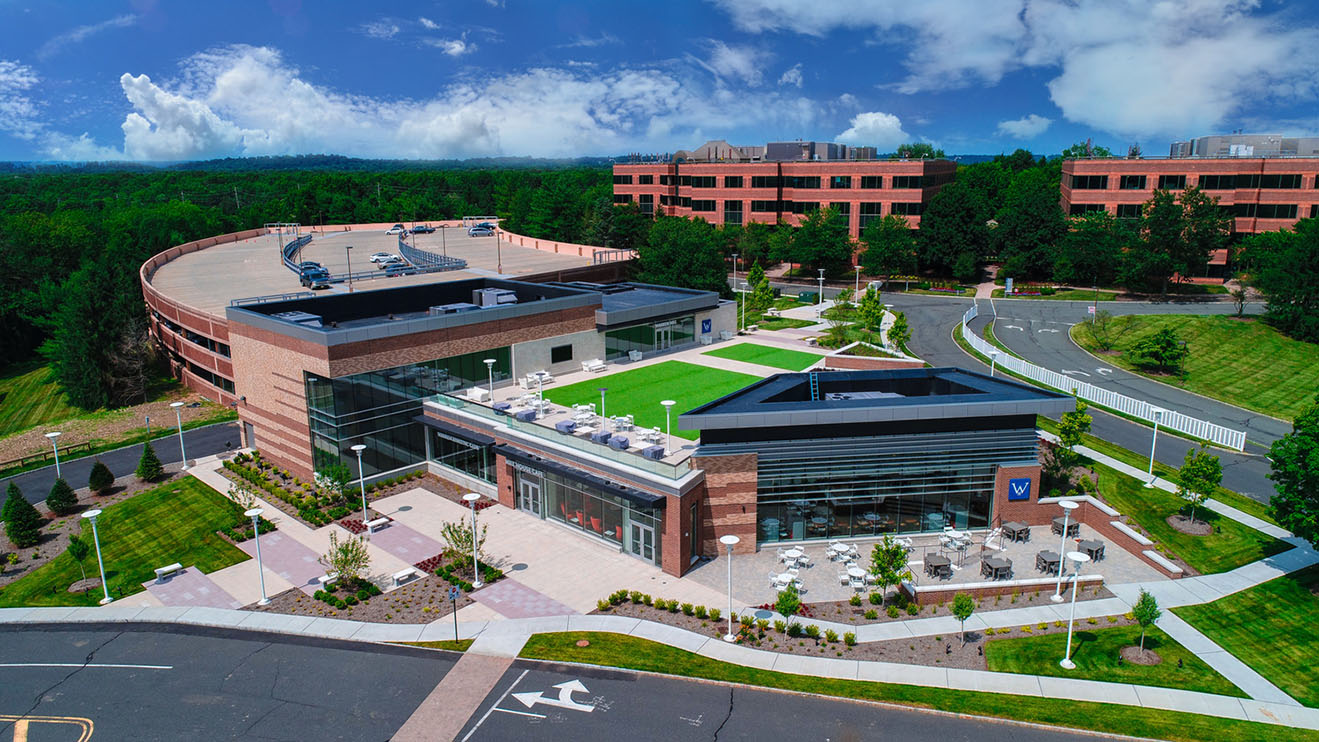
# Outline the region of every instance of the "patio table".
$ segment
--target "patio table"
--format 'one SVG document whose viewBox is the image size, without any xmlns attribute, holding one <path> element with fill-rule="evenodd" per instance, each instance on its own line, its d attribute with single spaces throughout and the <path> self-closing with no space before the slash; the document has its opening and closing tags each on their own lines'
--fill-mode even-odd
<svg viewBox="0 0 1319 742">
<path fill-rule="evenodd" d="M 847 569 L 847 574 L 853 578 L 862 579 L 866 576 L 866 571 L 857 566 L 849 566 Z"/>
<path fill-rule="evenodd" d="M 1063 535 L 1064 522 L 1066 519 L 1066 527 L 1067 529 L 1066 536 L 1077 536 L 1079 533 L 1079 523 L 1074 520 L 1065 518 L 1065 516 L 1054 517 L 1052 524 L 1052 532 L 1055 534 Z"/>
<path fill-rule="evenodd" d="M 803 556 L 803 551 L 798 548 L 791 548 L 784 551 L 783 555 L 786 559 L 795 561 Z"/>
<path fill-rule="evenodd" d="M 1003 534 L 1015 542 L 1019 542 L 1029 541 L 1030 537 L 1030 532 L 1029 527 L 1026 523 L 1012 521 L 1005 523 L 1001 526 Z"/>
<path fill-rule="evenodd" d="M 780 573 L 775 579 L 776 584 L 783 585 L 791 584 L 796 578 L 790 573 L 784 572 L 786 573 Z"/>
<path fill-rule="evenodd" d="M 983 561 L 984 565 L 988 567 L 991 579 L 1001 579 L 1007 577 L 1011 569 L 1011 561 L 994 557 L 986 557 Z"/>
<path fill-rule="evenodd" d="M 824 517 L 819 516 L 815 516 L 811 518 L 811 522 L 816 525 L 823 525 L 827 523 L 828 519 Z"/>
<path fill-rule="evenodd" d="M 934 554 L 927 554 L 924 558 L 926 572 L 932 576 L 942 576 L 951 577 L 951 560 L 945 557 Z"/>
<path fill-rule="evenodd" d="M 1104 555 L 1105 546 L 1103 542 L 1096 540 L 1079 540 L 1078 547 L 1081 551 L 1089 556 L 1092 560 L 1097 561 L 1103 559 Z"/>
<path fill-rule="evenodd" d="M 1045 550 L 1038 552 L 1036 562 L 1037 569 L 1049 573 L 1057 573 L 1061 560 L 1060 555 L 1054 551 Z"/>
</svg>

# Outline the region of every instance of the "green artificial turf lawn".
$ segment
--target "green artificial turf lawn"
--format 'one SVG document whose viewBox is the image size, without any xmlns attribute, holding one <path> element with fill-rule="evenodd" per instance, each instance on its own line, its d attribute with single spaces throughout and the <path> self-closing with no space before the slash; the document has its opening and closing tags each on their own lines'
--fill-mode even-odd
<svg viewBox="0 0 1319 742">
<path fill-rule="evenodd" d="M 698 431 L 678 429 L 678 415 L 759 381 L 760 377 L 701 366 L 679 361 L 668 361 L 610 375 L 557 388 L 552 386 L 544 390 L 545 399 L 563 406 L 589 403 L 600 404 L 600 387 L 608 387 L 604 411 L 610 416 L 633 415 L 635 425 L 641 428 L 658 428 L 663 432 L 666 428 L 665 409 L 659 403 L 664 400 L 675 400 L 671 417 L 673 435 L 691 440 L 698 438 Z"/>
<path fill-rule="evenodd" d="M 1144 488 L 1142 483 L 1101 464 L 1094 464 L 1099 479 L 1098 486 L 1104 500 L 1142 527 L 1157 542 L 1181 558 L 1194 569 L 1205 574 L 1227 571 L 1290 549 L 1291 545 L 1255 530 L 1203 507 L 1196 508 L 1195 517 L 1212 525 L 1215 532 L 1204 536 L 1189 535 L 1176 530 L 1167 523 L 1166 518 L 1187 508 L 1187 503 L 1175 494 L 1156 488 Z"/>
<path fill-rule="evenodd" d="M 1244 321 L 1229 316 L 1141 315 L 1133 318 L 1133 328 L 1116 342 L 1113 349 L 1125 352 L 1141 339 L 1163 329 L 1172 329 L 1186 342 L 1190 354 L 1185 363 L 1186 379 L 1174 375 L 1154 376 L 1136 368 L 1125 355 L 1103 355 L 1102 360 L 1168 384 L 1289 421 L 1313 401 L 1315 391 L 1319 386 L 1319 346 L 1288 338 L 1260 319 Z M 1099 350 L 1085 322 L 1073 327 L 1072 336 L 1079 345 L 1092 352 Z"/>
<path fill-rule="evenodd" d="M 1051 295 L 1015 295 L 1006 298 L 1021 299 L 1078 301 L 1085 302 L 1094 301 L 1097 293 L 1092 290 L 1078 289 L 1060 289 Z M 1116 301 L 1117 293 L 1100 290 L 1098 294 L 1098 302 Z M 992 291 L 992 298 L 1005 298 L 1004 289 L 999 288 Z"/>
<path fill-rule="evenodd" d="M 52 378 L 50 367 L 25 365 L 9 368 L 0 379 L 0 436 L 7 436 L 30 428 L 36 425 L 62 420 L 82 414 L 79 410 L 71 406 Z"/>
<path fill-rule="evenodd" d="M 232 502 L 191 476 L 144 492 L 106 509 L 98 519 L 98 532 L 111 596 L 116 598 L 142 591 L 142 583 L 155 578 L 154 569 L 175 562 L 209 573 L 248 559 L 248 555 L 216 535 L 215 530 L 231 527 L 244 520 Z M 96 605 L 103 593 L 99 589 L 70 594 L 66 587 L 83 577 L 79 567 L 66 552 L 45 565 L 0 591 L 0 607 L 79 605 Z M 94 550 L 83 564 L 89 578 L 98 572 Z M 85 537 L 91 539 L 91 526 L 85 525 Z"/>
<path fill-rule="evenodd" d="M 775 672 L 725 663 L 637 637 L 595 632 L 568 632 L 532 635 L 519 656 L 526 658 L 599 665 L 847 698 L 939 709 L 956 713 L 992 716 L 1044 724 L 1091 729 L 1106 733 L 1182 741 L 1227 739 L 1272 742 L 1284 735 L 1297 740 L 1319 740 L 1319 733 L 1207 716 L 1111 704 L 1069 701 L 1061 703 L 1056 699 L 816 677 Z M 590 641 L 588 647 L 576 647 L 578 640 Z"/>
<path fill-rule="evenodd" d="M 1059 662 L 1066 650 L 1067 634 L 1061 633 L 1038 636 L 991 640 L 984 646 L 988 670 L 994 671 L 1166 687 L 1213 694 L 1246 697 L 1244 693 L 1207 664 L 1156 627 L 1152 627 L 1146 632 L 1145 649 L 1157 651 L 1162 659 L 1161 664 L 1146 666 L 1117 661 L 1121 648 L 1139 645 L 1140 627 L 1134 626 L 1077 629 L 1073 635 L 1071 658 L 1077 667 L 1071 671 L 1061 668 Z"/>
<path fill-rule="evenodd" d="M 1319 654 L 1319 634 L 1314 630 L 1319 621 L 1319 564 L 1275 579 L 1206 604 L 1174 608 L 1173 612 L 1297 700 L 1310 707 L 1319 707 L 1319 665 L 1314 660 Z"/>
<path fill-rule="evenodd" d="M 818 354 L 751 343 L 732 344 L 708 351 L 702 354 L 710 356 L 794 371 L 802 371 L 818 362 L 823 356 Z"/>
</svg>

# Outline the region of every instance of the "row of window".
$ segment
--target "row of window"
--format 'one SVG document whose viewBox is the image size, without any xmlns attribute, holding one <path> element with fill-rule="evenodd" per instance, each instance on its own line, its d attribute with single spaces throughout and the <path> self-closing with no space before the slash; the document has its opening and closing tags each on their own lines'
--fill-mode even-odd
<svg viewBox="0 0 1319 742">
<path fill-rule="evenodd" d="M 1298 206 L 1294 204 L 1267 204 L 1244 203 L 1219 205 L 1223 211 L 1236 218 L 1261 218 L 1296 219 L 1299 212 Z M 1116 209 L 1116 217 L 1126 219 L 1140 218 L 1142 204 L 1117 204 Z M 1105 204 L 1094 204 L 1072 203 L 1069 208 L 1069 215 L 1078 216 L 1086 213 L 1105 210 Z M 1319 215 L 1319 204 L 1310 206 L 1309 217 L 1314 218 Z"/>
<path fill-rule="evenodd" d="M 158 322 L 164 325 L 173 332 L 191 342 L 212 352 L 227 358 L 231 356 L 230 347 L 226 344 L 192 331 L 170 320 L 155 310 L 151 310 Z"/>
<path fill-rule="evenodd" d="M 821 176 L 786 176 L 751 176 L 749 185 L 753 188 L 781 188 L 820 189 L 824 180 Z M 665 186 L 675 185 L 696 188 L 717 188 L 717 176 L 660 175 L 660 185 Z M 927 179 L 920 175 L 900 175 L 891 177 L 891 187 L 895 189 L 916 189 L 938 184 L 935 179 Z M 884 176 L 859 176 L 859 187 L 863 189 L 884 189 Z M 829 189 L 852 189 L 854 176 L 828 176 Z M 723 188 L 744 188 L 746 180 L 744 176 L 723 176 Z M 632 175 L 614 175 L 614 184 L 632 185 Z M 653 175 L 638 176 L 638 185 L 648 185 L 653 183 Z"/>
<path fill-rule="evenodd" d="M 1198 176 L 1197 187 L 1206 190 L 1265 189 L 1302 189 L 1303 176 L 1299 174 L 1203 174 Z M 1107 190 L 1109 182 L 1109 175 L 1072 175 L 1071 186 L 1073 190 Z M 1158 188 L 1165 190 L 1184 190 L 1187 185 L 1187 175 L 1158 175 Z M 1147 175 L 1121 175 L 1118 182 L 1120 190 L 1146 190 L 1148 181 Z"/>
<path fill-rule="evenodd" d="M 188 362 L 187 366 L 190 372 L 214 386 L 232 394 L 235 389 L 233 381 L 219 375 L 192 362 Z"/>
</svg>

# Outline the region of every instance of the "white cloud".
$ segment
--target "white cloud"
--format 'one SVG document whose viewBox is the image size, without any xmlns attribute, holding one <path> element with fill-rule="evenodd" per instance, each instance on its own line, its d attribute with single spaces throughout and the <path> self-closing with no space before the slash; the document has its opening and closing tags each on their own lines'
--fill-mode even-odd
<svg viewBox="0 0 1319 742">
<path fill-rule="evenodd" d="M 425 39 L 424 43 L 439 49 L 449 56 L 458 57 L 476 51 L 477 45 L 467 42 L 464 34 L 463 38 L 453 39 Z"/>
<path fill-rule="evenodd" d="M 107 159 L 112 154 L 135 159 L 162 160 L 330 152 L 369 157 L 441 158 L 499 155 L 566 156 L 689 147 L 711 136 L 763 129 L 798 130 L 818 125 L 819 106 L 810 100 L 769 92 L 762 94 L 763 105 L 744 107 L 740 94 L 682 72 L 682 66 L 661 68 L 536 68 L 502 75 L 474 77 L 444 87 L 426 100 L 400 100 L 346 94 L 308 81 L 274 49 L 240 46 L 202 52 L 187 60 L 177 82 L 165 85 L 142 75 L 125 74 L 120 81 L 132 109 L 123 122 L 123 152 L 109 151 L 88 138 L 63 137 L 46 148 L 52 157 Z"/>
<path fill-rule="evenodd" d="M 571 42 L 559 45 L 555 48 L 592 48 L 606 46 L 618 45 L 622 43 L 621 39 L 607 32 L 603 32 L 597 37 L 588 37 L 578 36 Z"/>
<path fill-rule="evenodd" d="M 802 64 L 798 63 L 784 72 L 780 77 L 778 81 L 778 85 L 793 85 L 800 89 L 803 85 Z"/>
<path fill-rule="evenodd" d="M 29 94 L 30 89 L 37 85 L 40 79 L 34 70 L 28 66 L 15 61 L 0 59 L 0 131 L 7 132 L 21 139 L 34 140 L 43 128 L 38 119 L 38 107 Z"/>
<path fill-rule="evenodd" d="M 424 17 L 419 17 L 419 22 L 426 30 L 437 30 L 441 27 L 439 24 L 428 18 Z"/>
<path fill-rule="evenodd" d="M 707 60 L 692 59 L 723 81 L 738 80 L 752 87 L 760 85 L 763 78 L 763 65 L 768 62 L 770 55 L 753 47 L 745 46 L 730 46 L 719 40 L 710 39 L 706 42 L 710 50 L 710 56 Z"/>
<path fill-rule="evenodd" d="M 360 28 L 361 32 L 372 38 L 383 40 L 391 39 L 401 31 L 400 25 L 392 21 L 383 19 L 363 24 Z"/>
<path fill-rule="evenodd" d="M 1020 119 L 1000 121 L 997 127 L 997 133 L 1001 136 L 1005 136 L 1023 140 L 1033 138 L 1047 130 L 1052 123 L 1052 119 L 1032 113 Z"/>
<path fill-rule="evenodd" d="M 91 36 L 109 30 L 129 27 L 136 24 L 138 17 L 132 14 L 126 14 L 99 23 L 79 26 L 49 39 L 37 50 L 37 58 L 44 60 L 58 53 L 68 46 L 79 43 Z"/>
<path fill-rule="evenodd" d="M 859 107 L 860 103 L 857 97 L 850 93 L 843 93 L 838 98 L 838 105 L 851 108 Z"/>
<path fill-rule="evenodd" d="M 901 120 L 895 115 L 882 112 L 863 112 L 853 117 L 850 122 L 850 127 L 836 136 L 837 141 L 861 145 L 875 146 L 882 151 L 894 149 L 900 144 L 910 141 L 911 137 L 903 130 Z"/>
</svg>

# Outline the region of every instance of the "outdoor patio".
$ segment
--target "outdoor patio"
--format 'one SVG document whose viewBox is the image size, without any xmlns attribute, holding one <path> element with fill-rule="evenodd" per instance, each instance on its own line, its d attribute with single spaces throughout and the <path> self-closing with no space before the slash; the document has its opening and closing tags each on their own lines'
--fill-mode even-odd
<svg viewBox="0 0 1319 742">
<path fill-rule="evenodd" d="M 1053 575 L 1036 569 L 1036 555 L 1041 551 L 1059 552 L 1060 538 L 1047 526 L 1030 527 L 1030 538 L 1023 542 L 1006 541 L 999 550 L 996 538 L 989 549 L 984 547 L 985 531 L 972 532 L 970 543 L 964 550 L 941 547 L 939 534 L 911 535 L 912 547 L 908 563 L 916 585 L 955 585 L 994 581 L 981 574 L 981 558 L 990 556 L 1012 561 L 1010 578 L 996 581 L 1008 584 L 1015 580 L 1034 579 Z M 778 589 L 771 585 L 770 574 L 782 574 L 787 570 L 777 554 L 778 549 L 799 548 L 814 564 L 798 569 L 798 579 L 803 587 L 802 600 L 808 603 L 846 600 L 859 591 L 839 578 L 847 568 L 845 561 L 830 561 L 827 540 L 807 543 L 762 544 L 757 554 L 738 554 L 733 557 L 733 593 L 736 601 L 750 606 L 774 601 Z M 1105 544 L 1104 559 L 1086 564 L 1081 574 L 1102 574 L 1106 583 L 1148 582 L 1168 579 L 1134 555 L 1116 546 L 1087 526 L 1080 524 L 1078 536 L 1068 538 L 1068 551 L 1076 549 L 1076 539 L 1097 540 Z M 723 555 L 691 572 L 685 579 L 697 580 L 717 590 L 727 590 L 727 567 Z M 868 572 L 871 548 L 883 538 L 841 540 L 856 547 L 858 568 Z M 939 579 L 925 573 L 925 560 L 929 555 L 946 557 L 950 562 L 951 577 Z M 875 589 L 868 586 L 862 593 Z"/>
</svg>

